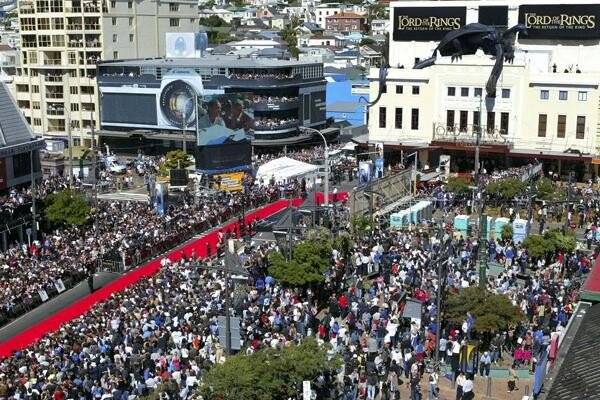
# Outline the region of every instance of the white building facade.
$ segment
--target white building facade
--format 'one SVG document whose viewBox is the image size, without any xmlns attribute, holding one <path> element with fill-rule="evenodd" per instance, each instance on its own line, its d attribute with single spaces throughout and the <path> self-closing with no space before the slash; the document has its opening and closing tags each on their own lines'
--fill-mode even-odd
<svg viewBox="0 0 600 400">
<path fill-rule="evenodd" d="M 423 1 L 391 3 L 389 63 L 387 82 L 379 101 L 369 112 L 369 142 L 381 142 L 393 147 L 419 150 L 420 160 L 434 166 L 441 154 L 450 154 L 457 169 L 471 169 L 477 128 L 482 127 L 482 159 L 488 168 L 531 162 L 535 158 L 542 160 L 552 171 L 576 170 L 583 176 L 598 171 L 594 167 L 600 148 L 599 108 L 600 104 L 600 3 L 580 2 L 566 6 L 548 1 L 529 1 L 525 4 L 490 1 L 483 2 Z M 506 63 L 497 85 L 496 98 L 487 98 L 485 86 L 495 60 L 480 50 L 474 55 L 466 55 L 456 62 L 437 54 L 435 65 L 422 69 L 412 69 L 416 63 L 431 57 L 440 39 L 450 30 L 475 22 L 496 26 L 499 31 L 520 23 L 526 24 L 527 32 L 517 37 L 514 64 Z M 371 69 L 371 100 L 379 94 L 378 71 Z"/>
</svg>

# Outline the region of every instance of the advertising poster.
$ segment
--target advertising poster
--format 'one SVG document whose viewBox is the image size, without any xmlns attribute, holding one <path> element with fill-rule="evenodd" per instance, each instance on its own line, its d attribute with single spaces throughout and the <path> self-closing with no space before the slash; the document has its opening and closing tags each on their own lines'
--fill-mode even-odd
<svg viewBox="0 0 600 400">
<path fill-rule="evenodd" d="M 230 173 L 219 174 L 213 175 L 213 180 L 215 183 L 215 189 L 221 190 L 229 192 L 241 192 L 244 187 L 245 172 L 234 172 Z"/>
<path fill-rule="evenodd" d="M 217 94 L 204 96 L 198 99 L 197 144 L 197 153 L 196 160 L 198 169 L 205 172 L 216 172 L 237 169 L 249 169 L 251 164 L 251 141 L 253 137 L 255 124 L 252 97 L 252 93 L 232 93 L 228 94 Z"/>
<path fill-rule="evenodd" d="M 375 160 L 375 179 L 378 179 L 383 178 L 384 170 L 384 160 L 383 158 L 379 158 Z"/>
<path fill-rule="evenodd" d="M 519 6 L 519 23 L 524 24 L 527 30 L 525 33 L 520 34 L 520 38 L 531 39 L 560 39 L 567 40 L 571 39 L 575 40 L 582 39 L 596 39 L 600 38 L 600 28 L 598 24 L 600 21 L 600 3 L 595 4 L 542 4 L 528 5 L 526 4 Z"/>
<path fill-rule="evenodd" d="M 434 41 L 440 40 L 446 33 L 459 28 L 466 24 L 466 7 L 395 7 L 393 18 L 393 41 L 423 41 L 427 40 Z"/>
<path fill-rule="evenodd" d="M 168 191 L 166 183 L 161 183 L 157 182 L 155 185 L 155 193 L 153 201 L 154 207 L 156 212 L 161 216 L 165 214 L 167 210 L 167 205 Z"/>
<path fill-rule="evenodd" d="M 359 169 L 358 173 L 359 173 L 358 179 L 359 177 L 359 182 L 361 185 L 365 185 L 369 183 L 371 179 L 371 162 L 361 161 L 359 164 Z"/>
</svg>

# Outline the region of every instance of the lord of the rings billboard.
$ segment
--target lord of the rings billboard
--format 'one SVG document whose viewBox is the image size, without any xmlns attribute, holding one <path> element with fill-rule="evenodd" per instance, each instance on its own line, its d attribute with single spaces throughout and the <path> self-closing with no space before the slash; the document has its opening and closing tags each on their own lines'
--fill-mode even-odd
<svg viewBox="0 0 600 400">
<path fill-rule="evenodd" d="M 525 33 L 521 34 L 520 39 L 560 39 L 565 40 L 574 39 L 596 39 L 600 38 L 600 1 L 595 4 L 547 4 L 521 5 L 519 8 L 519 23 L 524 24 L 527 30 Z"/>
<path fill-rule="evenodd" d="M 441 39 L 447 33 L 453 30 L 458 29 L 466 24 L 466 7 L 394 7 L 393 34 L 393 41 L 429 40 L 433 41 Z"/>
<path fill-rule="evenodd" d="M 436 142 L 449 142 L 458 143 L 470 146 L 471 145 L 475 145 L 477 138 L 477 133 L 478 129 L 477 125 L 469 124 L 462 127 L 458 124 L 452 126 L 448 126 L 444 123 L 433 123 L 433 136 L 432 141 Z M 480 143 L 482 144 L 508 146 L 511 146 L 509 139 L 504 130 L 495 128 L 488 128 L 484 125 L 481 132 Z"/>
</svg>

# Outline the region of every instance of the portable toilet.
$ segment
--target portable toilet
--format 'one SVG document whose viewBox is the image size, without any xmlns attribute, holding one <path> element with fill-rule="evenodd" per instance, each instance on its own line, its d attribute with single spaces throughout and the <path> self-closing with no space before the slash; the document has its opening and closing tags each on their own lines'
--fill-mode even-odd
<svg viewBox="0 0 600 400">
<path fill-rule="evenodd" d="M 510 222 L 508 218 L 500 217 L 495 219 L 494 224 L 494 234 L 496 239 L 501 239 L 502 230 L 505 225 L 509 224 L 509 222 Z"/>
<path fill-rule="evenodd" d="M 486 225 L 487 223 L 486 230 L 486 240 L 491 240 L 492 236 L 492 226 L 493 226 L 492 222 L 492 218 L 489 216 L 487 216 L 487 218 Z"/>
<path fill-rule="evenodd" d="M 454 222 L 454 229 L 455 233 L 463 237 L 463 238 L 467 238 L 468 237 L 469 227 L 469 216 L 467 215 L 459 215 L 455 217 Z"/>
<path fill-rule="evenodd" d="M 525 238 L 527 234 L 529 223 L 527 220 L 523 219 L 515 219 L 512 224 L 513 228 L 513 241 L 516 243 L 521 243 Z"/>
<path fill-rule="evenodd" d="M 409 208 L 410 219 L 410 223 L 417 224 L 418 224 L 421 218 L 421 208 L 419 204 L 420 203 L 417 203 Z"/>
</svg>

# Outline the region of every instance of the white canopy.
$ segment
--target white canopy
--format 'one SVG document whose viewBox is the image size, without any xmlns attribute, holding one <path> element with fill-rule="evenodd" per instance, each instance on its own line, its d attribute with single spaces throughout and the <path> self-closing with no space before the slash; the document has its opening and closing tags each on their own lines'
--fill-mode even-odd
<svg viewBox="0 0 600 400">
<path fill-rule="evenodd" d="M 284 183 L 289 180 L 295 178 L 301 178 L 315 174 L 318 170 L 318 166 L 296 160 L 286 157 L 281 157 L 261 165 L 258 169 L 256 177 L 258 181 L 262 180 L 266 185 L 273 177 L 277 183 Z"/>
</svg>

